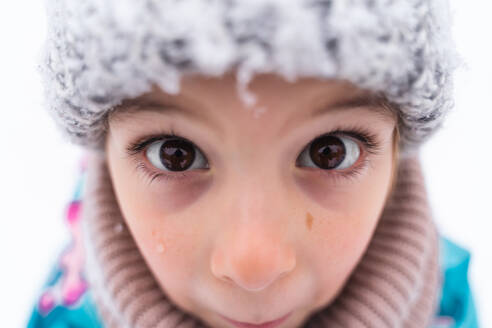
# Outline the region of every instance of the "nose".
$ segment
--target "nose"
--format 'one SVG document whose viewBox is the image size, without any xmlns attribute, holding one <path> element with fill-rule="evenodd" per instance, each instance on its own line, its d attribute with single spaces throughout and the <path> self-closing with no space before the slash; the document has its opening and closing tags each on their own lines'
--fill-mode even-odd
<svg viewBox="0 0 492 328">
<path fill-rule="evenodd" d="M 234 217 L 229 217 L 224 222 L 233 222 L 221 227 L 219 237 L 215 242 L 210 263 L 211 271 L 216 278 L 239 287 L 247 291 L 257 292 L 265 289 L 294 270 L 296 263 L 296 252 L 288 237 L 288 222 L 292 219 L 281 215 L 281 211 L 275 211 L 275 208 L 281 208 L 272 203 L 276 195 L 256 194 L 256 197 L 247 197 L 243 188 L 240 204 L 234 206 Z M 273 214 L 277 216 L 272 218 Z"/>
<path fill-rule="evenodd" d="M 296 258 L 294 250 L 284 243 L 275 239 L 272 234 L 266 231 L 261 231 L 262 227 L 258 226 L 254 230 L 252 226 L 242 231 L 237 231 L 231 234 L 229 242 L 215 247 L 212 257 L 211 264 L 211 270 L 215 277 L 226 282 L 234 284 L 247 291 L 260 291 L 266 288 L 293 270 L 296 265 Z"/>
</svg>

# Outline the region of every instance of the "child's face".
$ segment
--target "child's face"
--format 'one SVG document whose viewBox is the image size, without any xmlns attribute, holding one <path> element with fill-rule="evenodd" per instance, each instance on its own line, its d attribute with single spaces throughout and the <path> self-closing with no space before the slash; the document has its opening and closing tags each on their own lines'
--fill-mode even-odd
<svg viewBox="0 0 492 328">
<path fill-rule="evenodd" d="M 391 183 L 393 142 L 392 135 L 396 122 L 389 112 L 354 103 L 344 109 L 335 106 L 367 93 L 339 81 L 302 79 L 292 84 L 274 75 L 259 75 L 249 85 L 258 97 L 257 107 L 267 108 L 260 116 L 242 103 L 236 91 L 234 77 L 228 75 L 222 79 L 197 76 L 182 78 L 180 95 L 170 95 L 158 89 L 144 96 L 137 110 L 131 110 L 128 102 L 110 116 L 106 147 L 108 164 L 116 195 L 124 217 L 147 263 L 166 294 L 183 309 L 199 317 L 212 327 L 235 327 L 220 315 L 239 321 L 257 323 L 273 320 L 293 312 L 279 327 L 298 327 L 315 311 L 327 305 L 337 294 L 360 259 L 370 239 L 384 205 Z M 374 151 L 354 136 L 340 134 L 314 139 L 337 128 L 348 131 L 358 127 L 372 135 L 379 148 Z M 154 135 L 164 136 L 134 150 L 128 155 L 127 147 Z M 172 131 L 181 138 L 163 138 Z"/>
</svg>

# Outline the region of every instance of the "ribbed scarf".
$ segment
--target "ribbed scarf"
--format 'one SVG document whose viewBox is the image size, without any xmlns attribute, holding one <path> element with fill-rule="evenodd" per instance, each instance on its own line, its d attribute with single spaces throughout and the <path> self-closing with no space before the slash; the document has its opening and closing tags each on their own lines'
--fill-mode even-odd
<svg viewBox="0 0 492 328">
<path fill-rule="evenodd" d="M 364 254 L 339 295 L 332 302 L 309 318 L 303 328 L 334 327 L 428 327 L 436 310 L 438 287 L 440 282 L 438 256 L 438 236 L 432 217 L 419 158 L 417 157 L 402 159 L 398 168 L 396 185 L 386 203 L 373 236 Z M 103 155 L 95 153 L 88 157 L 87 177 L 82 206 L 82 220 L 86 261 L 85 270 L 97 309 L 106 327 L 157 327 L 176 328 L 207 327 L 200 319 L 178 307 L 164 294 L 147 265 L 125 223 L 116 199 L 108 169 Z"/>
</svg>

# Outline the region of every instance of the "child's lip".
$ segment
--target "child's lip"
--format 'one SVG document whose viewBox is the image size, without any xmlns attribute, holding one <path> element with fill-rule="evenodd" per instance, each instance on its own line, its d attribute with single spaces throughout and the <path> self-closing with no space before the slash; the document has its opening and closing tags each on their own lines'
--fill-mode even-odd
<svg viewBox="0 0 492 328">
<path fill-rule="evenodd" d="M 222 317 L 239 328 L 273 328 L 278 326 L 279 325 L 289 317 L 292 312 L 291 310 L 290 312 L 283 316 L 277 319 L 270 321 L 264 322 L 259 324 L 255 324 L 251 323 L 237 321 L 221 315 Z"/>
</svg>

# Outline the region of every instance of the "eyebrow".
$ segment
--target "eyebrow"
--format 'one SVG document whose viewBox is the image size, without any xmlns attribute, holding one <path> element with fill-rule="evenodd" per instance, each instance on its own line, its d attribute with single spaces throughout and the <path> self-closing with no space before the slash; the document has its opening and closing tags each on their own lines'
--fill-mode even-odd
<svg viewBox="0 0 492 328">
<path fill-rule="evenodd" d="M 183 112 L 191 116 L 196 116 L 196 113 L 189 110 L 185 106 L 180 106 L 177 102 L 173 101 L 165 100 L 157 100 L 150 98 L 135 98 L 131 99 L 126 99 L 119 105 L 112 110 L 116 113 L 126 114 L 130 114 L 134 113 L 138 111 L 146 111 L 157 112 L 161 113 L 165 111 L 176 111 Z"/>
<path fill-rule="evenodd" d="M 177 100 L 167 99 L 162 99 L 151 97 L 144 97 L 142 98 L 138 98 L 126 99 L 119 105 L 114 108 L 112 115 L 117 117 L 121 115 L 130 114 L 143 111 L 151 112 L 155 112 L 160 114 L 165 113 L 170 113 L 174 112 L 183 114 L 188 117 L 197 121 L 202 121 L 209 122 L 217 130 L 218 126 L 213 124 L 213 120 L 208 116 L 204 114 L 204 111 L 198 110 L 190 110 L 188 106 Z M 192 105 L 191 107 L 197 107 L 198 105 L 192 100 L 186 97 L 186 101 Z"/>
<path fill-rule="evenodd" d="M 376 114 L 383 119 L 388 119 L 392 120 L 395 119 L 396 113 L 395 109 L 391 105 L 382 95 L 372 94 L 361 94 L 345 99 L 339 100 L 334 102 L 322 103 L 314 110 L 311 116 L 314 117 L 324 114 L 328 112 L 337 111 L 347 109 L 352 109 L 364 107 L 368 107 Z"/>
</svg>

